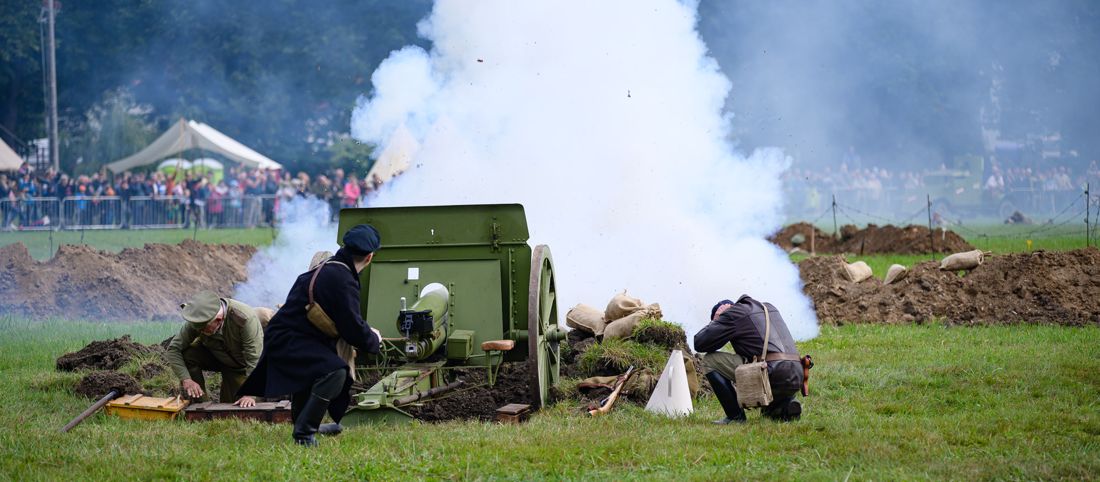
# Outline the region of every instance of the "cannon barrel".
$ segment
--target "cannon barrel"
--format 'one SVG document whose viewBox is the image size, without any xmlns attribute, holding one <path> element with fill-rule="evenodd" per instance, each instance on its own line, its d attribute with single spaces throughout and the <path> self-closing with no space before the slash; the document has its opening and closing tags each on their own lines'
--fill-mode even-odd
<svg viewBox="0 0 1100 482">
<path fill-rule="evenodd" d="M 407 309 L 402 309 L 399 314 L 397 322 L 398 331 L 406 338 L 405 354 L 408 361 L 417 361 L 425 359 L 440 349 L 447 337 L 449 330 L 447 319 L 450 296 L 446 287 L 438 283 L 431 283 L 423 288 L 416 303 Z"/>
</svg>

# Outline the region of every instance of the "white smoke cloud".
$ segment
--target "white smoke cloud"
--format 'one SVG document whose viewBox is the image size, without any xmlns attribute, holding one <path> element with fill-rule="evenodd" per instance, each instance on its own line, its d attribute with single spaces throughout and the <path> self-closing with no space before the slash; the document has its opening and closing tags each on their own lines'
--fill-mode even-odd
<svg viewBox="0 0 1100 482">
<path fill-rule="evenodd" d="M 252 306 L 274 307 L 284 302 L 297 276 L 306 271 L 315 252 L 323 250 L 335 252 L 339 247 L 336 243 L 337 226 L 330 222 L 331 212 L 327 203 L 316 199 L 295 197 L 291 201 L 280 204 L 278 212 L 278 234 L 272 244 L 263 248 L 253 256 L 248 265 L 248 281 L 237 286 L 234 298 Z"/>
<path fill-rule="evenodd" d="M 433 45 L 431 52 L 409 46 L 390 55 L 372 76 L 374 95 L 361 101 L 352 118 L 353 137 L 384 146 L 394 130 L 404 124 L 421 145 L 411 168 L 378 195 L 374 205 L 418 205 L 519 202 L 525 206 L 533 244 L 549 244 L 554 255 L 561 312 L 580 302 L 602 307 L 613 294 L 624 289 L 648 302 L 660 302 L 667 319 L 684 324 L 690 335 L 703 326 L 713 302 L 746 293 L 779 306 L 796 339 L 812 339 L 819 331 L 809 301 L 801 292 L 797 269 L 781 251 L 762 239 L 781 225 L 782 197 L 778 177 L 790 161 L 779 149 L 759 150 L 747 157 L 734 151 L 729 139 L 729 120 L 721 110 L 731 87 L 695 30 L 695 3 L 671 0 L 583 2 L 499 1 L 463 2 L 440 0 L 418 29 Z"/>
</svg>

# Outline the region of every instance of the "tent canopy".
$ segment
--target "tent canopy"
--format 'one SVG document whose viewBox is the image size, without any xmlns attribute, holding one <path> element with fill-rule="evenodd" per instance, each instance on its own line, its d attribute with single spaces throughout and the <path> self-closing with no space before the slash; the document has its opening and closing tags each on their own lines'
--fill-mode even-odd
<svg viewBox="0 0 1100 482">
<path fill-rule="evenodd" d="M 282 169 L 281 165 L 207 125 L 199 122 L 181 120 L 139 152 L 123 159 L 110 163 L 106 167 L 116 173 L 155 163 L 158 160 L 192 149 L 198 149 L 222 155 L 231 160 L 252 168 L 267 169 Z"/>
<path fill-rule="evenodd" d="M 0 140 L 0 171 L 16 171 L 21 167 L 24 161 L 15 151 L 2 140 Z"/>
</svg>

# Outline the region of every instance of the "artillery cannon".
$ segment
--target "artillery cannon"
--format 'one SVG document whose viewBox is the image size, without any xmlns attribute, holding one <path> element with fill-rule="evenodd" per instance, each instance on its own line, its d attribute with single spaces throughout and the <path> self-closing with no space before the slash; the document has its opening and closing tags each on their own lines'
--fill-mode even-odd
<svg viewBox="0 0 1100 482">
<path fill-rule="evenodd" d="M 549 248 L 543 244 L 531 248 L 523 206 L 517 204 L 445 206 L 343 209 L 340 213 L 338 240 L 353 226 L 367 222 L 379 230 L 384 245 L 361 275 L 361 307 L 365 319 L 383 333 L 381 354 L 374 357 L 359 356 L 357 372 L 362 379 L 381 379 L 357 396 L 343 420 L 345 424 L 412 421 L 404 406 L 427 403 L 452 391 L 472 388 L 455 375 L 459 370 L 485 369 L 487 384 L 493 385 L 503 363 L 527 363 L 530 399 L 535 408 L 543 406 L 559 376 L 560 344 L 566 332 L 559 327 L 553 264 Z"/>
</svg>

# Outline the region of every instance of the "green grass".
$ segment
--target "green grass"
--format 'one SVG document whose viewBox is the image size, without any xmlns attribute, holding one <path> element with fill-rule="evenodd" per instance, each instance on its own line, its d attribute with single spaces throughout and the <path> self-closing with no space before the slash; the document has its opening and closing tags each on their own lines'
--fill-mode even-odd
<svg viewBox="0 0 1100 482">
<path fill-rule="evenodd" d="M 131 333 L 137 341 L 153 344 L 177 330 L 176 324 L 94 324 L 59 321 L 36 322 L 0 318 L 0 465 L 0 480 L 198 479 L 375 479 L 379 480 L 452 479 L 837 480 L 990 479 L 1094 479 L 1100 471 L 1100 328 L 1064 328 L 1045 326 L 946 328 L 938 326 L 825 326 L 820 337 L 800 346 L 817 360 L 802 421 L 778 425 L 750 412 L 748 424 L 722 427 L 708 423 L 720 413 L 714 399 L 698 400 L 695 415 L 679 420 L 664 419 L 627 405 L 598 420 L 581 416 L 577 406 L 557 405 L 518 427 L 465 422 L 401 427 L 353 428 L 309 451 L 290 444 L 290 426 L 226 421 L 200 423 L 127 421 L 98 414 L 65 435 L 56 431 L 90 403 L 67 392 L 66 376 L 53 372 L 54 359 L 91 341 Z"/>
<path fill-rule="evenodd" d="M 252 228 L 250 229 L 206 229 L 192 230 L 174 229 L 118 230 L 59 231 L 53 232 L 37 231 L 15 232 L 0 232 L 0 246 L 21 242 L 27 247 L 32 257 L 39 260 L 49 259 L 61 244 L 88 245 L 101 250 L 116 252 L 128 247 L 141 247 L 147 243 L 176 244 L 189 238 L 208 243 L 230 243 L 263 246 L 271 243 L 276 232 L 269 228 Z"/>
</svg>

